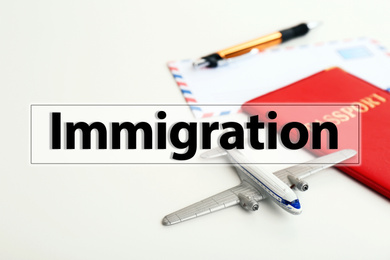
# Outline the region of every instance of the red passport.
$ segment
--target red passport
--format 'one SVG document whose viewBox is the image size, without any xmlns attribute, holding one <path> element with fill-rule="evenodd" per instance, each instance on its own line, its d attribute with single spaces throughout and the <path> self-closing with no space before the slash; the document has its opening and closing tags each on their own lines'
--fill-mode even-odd
<svg viewBox="0 0 390 260">
<path fill-rule="evenodd" d="M 241 109 L 252 115 L 264 116 L 266 112 L 266 106 L 258 106 L 254 104 L 292 104 L 296 103 L 317 104 L 353 104 L 338 111 L 326 111 L 326 105 L 320 115 L 318 110 L 308 108 L 302 114 L 298 122 L 313 122 L 317 120 L 323 122 L 329 121 L 336 124 L 339 131 L 339 149 L 349 148 L 357 150 L 360 156 L 359 164 L 346 164 L 336 167 L 390 199 L 390 122 L 390 94 L 383 90 L 339 68 L 330 68 L 285 87 L 256 98 L 245 103 Z M 333 152 L 325 147 L 326 141 L 319 150 L 310 150 L 318 155 L 322 155 Z M 278 122 L 278 127 L 284 123 L 296 120 L 281 116 L 272 121 Z M 360 140 L 352 133 L 356 133 L 357 122 L 359 126 Z M 360 105 L 354 107 L 353 103 Z"/>
</svg>

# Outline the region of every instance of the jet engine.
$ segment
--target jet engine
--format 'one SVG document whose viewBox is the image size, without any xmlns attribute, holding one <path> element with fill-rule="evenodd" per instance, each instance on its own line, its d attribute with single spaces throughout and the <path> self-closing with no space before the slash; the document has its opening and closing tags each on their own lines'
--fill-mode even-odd
<svg viewBox="0 0 390 260">
<path fill-rule="evenodd" d="M 307 191 L 309 187 L 308 183 L 302 180 L 291 175 L 289 175 L 288 178 L 289 180 L 293 185 L 294 186 L 299 190 L 303 192 L 303 191 Z"/>
<path fill-rule="evenodd" d="M 258 202 L 251 196 L 249 196 L 241 193 L 237 195 L 240 201 L 240 204 L 244 209 L 254 211 L 258 210 L 259 208 Z"/>
</svg>

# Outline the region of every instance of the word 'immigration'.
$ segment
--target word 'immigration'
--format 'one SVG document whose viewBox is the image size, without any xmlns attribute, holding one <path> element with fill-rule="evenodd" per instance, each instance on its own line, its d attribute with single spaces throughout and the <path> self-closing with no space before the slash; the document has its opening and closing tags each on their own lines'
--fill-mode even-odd
<svg viewBox="0 0 390 260">
<path fill-rule="evenodd" d="M 153 136 L 156 136 L 155 145 L 155 149 L 167 149 L 167 136 L 171 145 L 178 149 L 187 149 L 182 153 L 172 152 L 172 158 L 176 160 L 186 160 L 190 159 L 195 155 L 197 148 L 197 144 L 198 128 L 201 137 L 200 144 L 202 149 L 211 149 L 211 136 L 213 131 L 222 129 L 225 130 L 219 137 L 219 146 L 226 150 L 237 149 L 244 149 L 244 129 L 242 125 L 236 122 L 226 122 L 221 124 L 218 122 L 202 122 L 199 128 L 196 122 L 178 122 L 172 125 L 167 133 L 167 127 L 165 122 L 160 121 L 156 123 L 156 134 L 154 134 L 151 125 L 146 122 L 139 122 L 135 124 L 131 122 L 111 122 L 111 149 L 121 149 L 121 131 L 127 132 L 127 145 L 126 149 L 137 149 L 137 132 L 143 132 L 143 149 L 153 149 Z M 289 122 L 280 128 L 280 138 L 281 142 L 286 148 L 295 150 L 303 148 L 307 143 L 309 139 L 309 130 L 310 128 L 311 143 L 312 149 L 321 149 L 321 132 L 327 129 L 328 145 L 329 149 L 338 149 L 338 133 L 336 125 L 331 122 L 313 122 L 309 128 L 299 122 Z M 101 122 L 94 122 L 90 124 L 83 122 L 66 122 L 64 134 L 65 142 L 65 149 L 75 149 L 76 131 L 81 131 L 81 149 L 91 149 L 91 134 L 92 130 L 96 130 L 97 134 L 97 149 L 107 149 L 107 127 Z M 257 115 L 251 116 L 245 126 L 249 131 L 249 144 L 254 149 L 260 150 L 265 149 L 265 143 L 259 140 L 259 130 L 267 126 L 266 145 L 266 149 L 277 149 L 277 122 L 260 122 Z M 61 149 L 61 112 L 53 112 L 51 115 L 51 149 Z M 162 120 L 166 118 L 166 113 L 162 110 L 155 114 L 158 120 Z M 270 120 L 274 120 L 277 116 L 276 111 L 269 111 L 267 116 Z M 185 131 L 186 135 L 185 141 L 179 135 L 181 131 Z M 292 140 L 290 134 L 294 130 L 296 134 L 296 140 Z"/>
</svg>

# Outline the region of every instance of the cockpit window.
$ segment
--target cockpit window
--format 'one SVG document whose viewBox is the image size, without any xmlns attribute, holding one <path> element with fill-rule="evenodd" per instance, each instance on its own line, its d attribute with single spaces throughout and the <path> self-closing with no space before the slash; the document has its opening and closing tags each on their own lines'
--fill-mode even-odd
<svg viewBox="0 0 390 260">
<path fill-rule="evenodd" d="M 281 202 L 286 205 L 290 205 L 295 208 L 298 209 L 302 208 L 301 207 L 300 203 L 298 199 L 294 200 L 291 202 L 290 202 L 286 200 L 282 199 Z"/>
<path fill-rule="evenodd" d="M 297 208 L 295 209 L 300 209 L 301 207 L 301 206 L 298 199 L 295 200 L 290 203 L 292 207 Z"/>
</svg>

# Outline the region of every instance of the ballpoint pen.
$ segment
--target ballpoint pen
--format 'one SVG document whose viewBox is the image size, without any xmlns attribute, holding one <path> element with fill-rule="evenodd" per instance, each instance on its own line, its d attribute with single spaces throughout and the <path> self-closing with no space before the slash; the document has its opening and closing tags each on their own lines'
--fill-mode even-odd
<svg viewBox="0 0 390 260">
<path fill-rule="evenodd" d="M 218 67 L 233 58 L 250 55 L 259 52 L 259 51 L 269 47 L 306 34 L 312 29 L 316 27 L 321 23 L 317 22 L 309 22 L 307 23 L 303 23 L 293 27 L 270 34 L 247 42 L 219 51 L 203 57 L 193 62 L 194 68 L 201 68 L 205 67 L 212 68 Z"/>
</svg>

